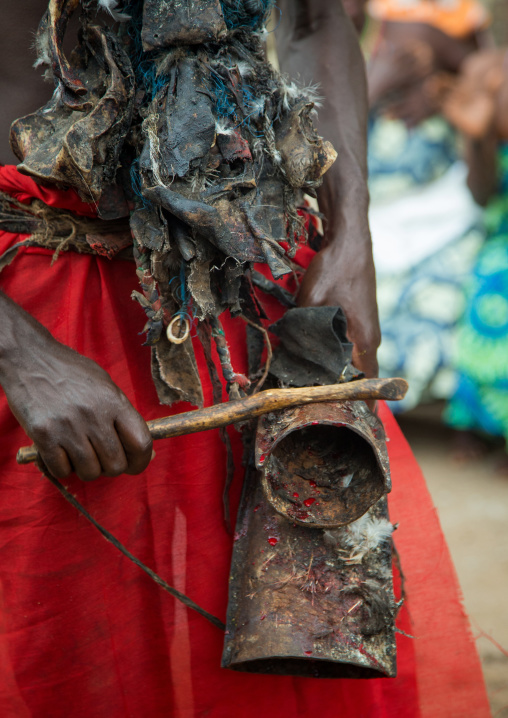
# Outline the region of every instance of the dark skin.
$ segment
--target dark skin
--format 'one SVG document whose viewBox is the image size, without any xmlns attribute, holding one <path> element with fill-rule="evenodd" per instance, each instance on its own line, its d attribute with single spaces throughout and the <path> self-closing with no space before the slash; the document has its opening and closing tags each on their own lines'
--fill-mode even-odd
<svg viewBox="0 0 508 718">
<path fill-rule="evenodd" d="M 353 362 L 369 376 L 377 376 L 376 350 L 381 340 L 376 303 L 375 274 L 367 215 L 368 205 L 366 142 L 367 99 L 364 64 L 354 28 L 340 3 L 327 0 L 280 0 L 282 15 L 277 37 L 277 46 L 281 70 L 307 83 L 318 82 L 325 98 L 319 112 L 317 127 L 320 134 L 331 141 L 338 153 L 338 159 L 326 174 L 318 195 L 319 206 L 326 218 L 325 232 L 326 246 L 313 259 L 303 280 L 299 296 L 301 306 L 342 305 L 348 319 L 348 335 L 354 345 Z"/>
<path fill-rule="evenodd" d="M 350 18 L 358 34 L 361 34 L 364 28 L 366 19 L 365 7 L 368 0 L 343 0 L 343 5 L 347 14 Z"/>
<path fill-rule="evenodd" d="M 463 135 L 465 142 L 465 158 L 469 168 L 468 185 L 477 203 L 484 207 L 498 189 L 497 164 L 498 141 L 508 139 L 508 82 L 506 74 L 507 50 L 493 49 L 474 53 L 464 62 L 458 76 L 442 74 L 435 78 L 429 88 L 444 115 Z"/>
<path fill-rule="evenodd" d="M 46 329 L 3 294 L 0 301 L 2 316 L 2 339 L 0 355 L 0 377 L 10 406 L 17 419 L 39 449 L 43 460 L 54 476 L 64 478 L 74 470 L 82 480 L 92 480 L 101 475 L 114 476 L 124 473 L 136 474 L 145 469 L 151 459 L 152 443 L 146 424 L 108 374 L 95 363 L 55 340 Z"/>
<path fill-rule="evenodd" d="M 299 301 L 304 305 L 342 304 L 348 316 L 357 363 L 370 377 L 377 373 L 375 354 L 379 341 L 374 274 L 368 228 L 365 149 L 365 123 L 366 105 L 362 59 L 352 26 L 339 3 L 331 11 L 326 0 L 297 0 L 299 24 L 293 29 L 286 21 L 295 14 L 283 2 L 282 52 L 284 69 L 319 81 L 330 100 L 320 120 L 320 130 L 339 150 L 339 159 L 327 176 L 319 198 L 322 208 L 329 218 L 327 247 L 315 257 L 302 284 Z M 92 480 L 104 475 L 137 474 L 148 466 L 152 453 L 152 443 L 146 424 L 123 393 L 97 364 L 56 341 L 43 326 L 0 291 L 0 381 L 13 413 L 36 445 L 49 471 L 60 479 L 74 471 L 82 480 Z M 42 83 L 38 72 L 30 68 L 33 56 L 28 50 L 29 41 L 46 7 L 46 0 L 3 0 L 0 45 L 2 107 L 5 111 L 0 117 L 0 158 L 7 164 L 15 161 L 7 142 L 11 121 L 45 104 L 52 88 Z M 307 13 L 313 28 L 304 29 L 300 23 Z M 31 33 L 20 29 L 20 36 L 13 40 L 12 28 L 30 28 Z M 321 60 L 316 57 L 324 47 L 330 47 Z M 306 61 L 296 61 L 297 52 L 307 56 Z"/>
<path fill-rule="evenodd" d="M 440 110 L 432 95 L 427 89 L 427 81 L 438 72 L 456 74 L 467 56 L 478 49 L 479 44 L 487 41 L 483 36 L 473 35 L 462 39 L 450 37 L 441 31 L 429 25 L 422 23 L 385 22 L 382 28 L 380 41 L 376 51 L 369 62 L 367 71 L 368 81 L 369 107 L 380 109 L 384 113 L 401 120 L 409 127 L 414 127 Z"/>
</svg>

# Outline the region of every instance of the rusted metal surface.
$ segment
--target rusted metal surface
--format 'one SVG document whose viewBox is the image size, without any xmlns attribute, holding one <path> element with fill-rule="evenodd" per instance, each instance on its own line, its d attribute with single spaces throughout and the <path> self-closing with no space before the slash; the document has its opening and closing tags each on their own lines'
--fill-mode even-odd
<svg viewBox="0 0 508 718">
<path fill-rule="evenodd" d="M 260 419 L 256 450 L 258 468 L 248 472 L 237 523 L 231 570 L 227 627 L 222 666 L 241 671 L 321 677 L 375 677 L 396 675 L 395 618 L 397 608 L 393 594 L 391 531 L 385 493 L 391 488 L 381 423 L 365 409 L 350 405 L 347 411 L 332 403 L 273 413 Z M 269 479 L 277 463 L 279 484 Z M 347 488 L 342 484 L 352 472 Z"/>
<path fill-rule="evenodd" d="M 324 528 L 345 525 L 359 518 L 380 498 L 391 489 L 389 466 L 383 426 L 362 402 L 323 402 L 267 414 L 260 419 L 256 440 L 255 458 L 257 467 L 261 470 L 261 481 L 267 496 L 276 510 L 298 524 Z"/>
<path fill-rule="evenodd" d="M 391 541 L 385 541 L 359 563 L 347 563 L 352 550 L 348 543 L 346 529 L 331 543 L 325 530 L 305 528 L 292 523 L 274 510 L 264 495 L 255 471 L 246 486 L 238 524 L 231 571 L 227 626 L 222 666 L 242 671 L 322 677 L 353 677 L 364 678 L 396 675 L 396 657 L 394 627 L 395 606 L 391 574 Z M 369 513 L 374 520 L 386 517 L 386 499 L 382 498 Z"/>
</svg>

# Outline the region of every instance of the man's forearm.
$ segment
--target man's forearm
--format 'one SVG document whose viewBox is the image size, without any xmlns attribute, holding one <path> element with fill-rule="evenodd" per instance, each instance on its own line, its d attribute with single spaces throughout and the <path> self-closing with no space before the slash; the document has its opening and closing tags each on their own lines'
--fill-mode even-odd
<svg viewBox="0 0 508 718">
<path fill-rule="evenodd" d="M 306 83 L 320 83 L 320 93 L 324 98 L 317 126 L 319 133 L 333 144 L 338 153 L 337 161 L 326 174 L 318 195 L 319 205 L 326 218 L 325 237 L 327 244 L 313 259 L 301 284 L 298 299 L 301 306 L 343 306 L 348 322 L 348 335 L 353 344 L 353 362 L 369 376 L 377 375 L 376 349 L 381 341 L 376 301 L 375 275 L 368 221 L 368 200 L 366 146 L 367 98 L 364 62 L 354 29 L 342 6 L 341 0 L 279 0 L 282 16 L 278 37 L 279 58 L 282 70 Z"/>
<path fill-rule="evenodd" d="M 281 70 L 306 83 L 320 83 L 320 92 L 324 97 L 317 124 L 318 132 L 333 144 L 338 153 L 338 159 L 326 175 L 318 194 L 320 207 L 327 218 L 327 235 L 330 241 L 346 236 L 349 227 L 355 225 L 357 240 L 361 236 L 369 241 L 367 218 L 368 203 L 366 149 L 367 99 L 364 62 L 354 29 L 339 0 L 281 0 L 282 17 L 277 37 L 277 44 Z"/>
<path fill-rule="evenodd" d="M 24 347 L 35 349 L 35 345 L 43 343 L 45 339 L 51 341 L 51 336 L 48 331 L 0 290 L 0 315 L 1 319 L 0 334 L 0 386 L 9 379 L 12 369 L 20 365 L 23 358 Z"/>
<path fill-rule="evenodd" d="M 495 133 L 491 130 L 486 136 L 478 139 L 466 138 L 465 155 L 469 170 L 468 177 L 468 186 L 476 202 L 482 206 L 486 206 L 489 200 L 495 193 L 498 187 L 497 164 L 498 141 Z"/>
<path fill-rule="evenodd" d="M 152 442 L 146 423 L 111 379 L 97 364 L 57 341 L 43 326 L 0 291 L 0 381 L 13 413 L 37 447 L 48 470 L 58 478 L 64 478 L 73 471 L 84 480 L 94 479 L 101 475 L 116 476 L 123 473 L 138 473 L 146 468 L 150 460 Z"/>
</svg>

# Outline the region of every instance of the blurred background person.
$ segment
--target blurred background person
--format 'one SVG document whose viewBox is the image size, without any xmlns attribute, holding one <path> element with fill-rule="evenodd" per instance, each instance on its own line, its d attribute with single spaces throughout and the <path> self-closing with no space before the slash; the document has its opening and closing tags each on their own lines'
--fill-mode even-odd
<svg viewBox="0 0 508 718">
<path fill-rule="evenodd" d="M 452 334 L 464 307 L 464 286 L 483 240 L 482 213 L 467 188 L 467 166 L 461 158 L 456 131 L 442 113 L 433 93 L 426 90 L 429 81 L 443 71 L 454 76 L 466 58 L 487 42 L 488 14 L 480 4 L 472 0 L 372 0 L 368 7 L 370 14 L 381 22 L 368 65 L 370 116 L 368 162 L 371 199 L 370 220 L 378 285 L 378 300 L 383 339 L 379 353 L 380 375 L 404 376 L 411 384 L 406 399 L 397 406 L 396 411 L 411 409 L 424 400 L 449 398 L 453 390 L 453 373 L 451 367 Z"/>
<path fill-rule="evenodd" d="M 456 77 L 446 74 L 436 77 L 429 87 L 444 115 L 463 135 L 468 171 L 468 186 L 477 203 L 485 208 L 486 238 L 481 248 L 468 284 L 466 309 L 457 331 L 454 359 L 457 376 L 456 389 L 445 411 L 446 423 L 459 430 L 456 453 L 459 458 L 473 458 L 485 451 L 485 434 L 508 439 L 508 49 L 492 49 L 475 53 L 463 63 L 460 74 Z M 499 468 L 508 473 L 507 455 Z"/>
</svg>

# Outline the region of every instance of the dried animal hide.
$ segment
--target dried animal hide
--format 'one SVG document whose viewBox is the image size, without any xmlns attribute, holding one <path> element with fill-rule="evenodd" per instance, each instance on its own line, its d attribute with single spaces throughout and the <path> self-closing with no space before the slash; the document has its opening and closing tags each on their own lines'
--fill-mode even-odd
<svg viewBox="0 0 508 718">
<path fill-rule="evenodd" d="M 170 405 L 179 401 L 186 401 L 198 407 L 203 407 L 204 403 L 202 388 L 191 339 L 189 338 L 182 344 L 171 344 L 163 334 L 160 339 L 152 349 L 152 360 L 151 364 L 152 376 L 160 401 Z"/>
<path fill-rule="evenodd" d="M 312 124 L 311 115 L 313 104 L 304 100 L 298 103 L 278 126 L 276 133 L 276 147 L 280 155 L 285 174 L 291 186 L 297 188 L 308 186 L 314 181 L 319 181 L 336 159 L 337 154 L 330 142 L 323 142 L 316 132 Z"/>
<path fill-rule="evenodd" d="M 69 18 L 77 8 L 80 0 L 50 0 L 48 8 L 41 21 L 36 37 L 35 43 L 38 54 L 36 65 L 49 65 L 57 82 L 66 105 L 77 109 L 82 106 L 82 102 L 79 98 L 88 93 L 83 83 L 69 63 L 62 50 L 63 39 Z"/>
<path fill-rule="evenodd" d="M 273 4 L 272 0 L 128 0 L 51 0 L 37 35 L 38 64 L 49 65 L 57 88 L 46 107 L 13 123 L 11 141 L 22 171 L 44 181 L 76 188 L 83 200 L 97 202 L 101 216 L 120 216 L 126 205 L 114 200 L 111 189 L 118 180 L 134 205 L 130 220 L 141 292 L 132 293 L 146 312 L 146 343 L 153 347 L 152 369 L 161 401 L 170 403 L 182 399 L 201 405 L 202 397 L 189 331 L 196 323 L 207 323 L 219 354 L 222 372 L 233 397 L 250 385 L 248 380 L 232 368 L 227 341 L 218 318 L 226 310 L 258 323 L 261 316 L 252 281 L 246 279 L 254 262 L 267 263 L 275 279 L 293 271 L 290 260 L 306 233 L 297 212 L 303 190 L 313 191 L 336 154 L 316 133 L 312 126 L 314 91 L 287 82 L 266 62 L 260 32 Z M 62 49 L 68 18 L 81 5 L 79 45 L 67 60 Z M 94 12 L 101 8 L 121 21 L 117 35 L 97 25 Z M 178 325 L 180 334 L 172 347 L 171 326 Z M 130 172 L 131 186 L 124 180 Z"/>
<path fill-rule="evenodd" d="M 262 54 L 258 39 L 250 33 L 240 37 L 227 39 L 212 52 L 209 48 L 181 47 L 177 50 L 169 49 L 154 60 L 156 81 L 152 86 L 153 98 L 144 114 L 141 136 L 138 191 L 142 205 L 159 208 L 159 214 L 175 231 L 170 233 L 172 246 L 193 269 L 187 285 L 195 316 L 200 322 L 216 317 L 226 309 L 236 313 L 246 310 L 245 300 L 240 297 L 241 282 L 233 280 L 231 261 L 238 267 L 238 278 L 246 273 L 253 262 L 267 263 L 276 279 L 292 271 L 289 259 L 296 250 L 295 236 L 303 234 L 296 210 L 299 188 L 313 188 L 335 155 L 328 145 L 321 140 L 311 126 L 312 104 L 304 91 L 298 92 L 293 85 L 288 85 L 268 66 Z M 197 267 L 204 264 L 210 269 L 210 281 L 197 280 Z M 296 163 L 291 157 L 298 148 L 297 136 L 304 145 Z M 137 241 L 147 247 L 144 230 Z M 133 222 L 135 239 L 140 227 Z M 169 284 L 175 276 L 168 276 Z"/>
<path fill-rule="evenodd" d="M 281 341 L 275 351 L 270 370 L 283 384 L 294 386 L 310 386 L 316 384 L 331 384 L 341 380 L 348 380 L 354 377 L 351 371 L 352 344 L 348 340 L 346 333 L 347 325 L 345 315 L 340 307 L 300 307 L 289 309 L 281 319 L 269 328 Z M 361 375 L 356 371 L 356 377 Z"/>
<path fill-rule="evenodd" d="M 198 13 L 195 9 L 196 4 L 195 0 L 145 0 L 144 5 L 142 39 L 144 50 L 152 50 L 158 48 L 166 48 L 173 45 L 192 45 L 215 41 L 219 41 L 226 35 L 227 31 L 219 0 L 200 0 Z"/>
<path fill-rule="evenodd" d="M 117 38 L 110 31 L 94 26 L 87 26 L 82 43 L 71 57 L 73 71 L 71 75 L 77 79 L 72 88 L 76 93 L 69 102 L 70 84 L 69 75 L 63 71 L 63 60 L 54 64 L 59 82 L 49 103 L 38 111 L 14 122 L 11 129 L 11 147 L 21 163 L 18 167 L 19 171 L 41 180 L 75 188 L 85 202 L 99 202 L 104 188 L 114 183 L 121 150 L 132 120 L 135 84 L 133 72 L 128 58 Z"/>
</svg>

